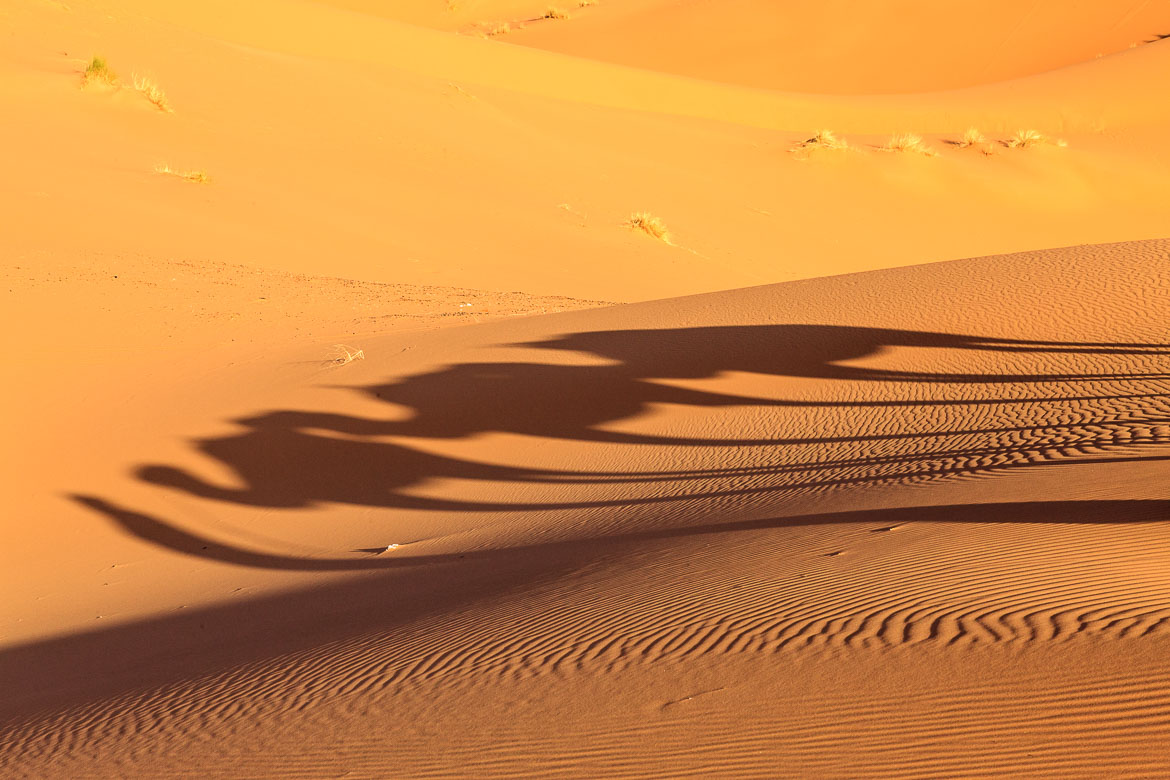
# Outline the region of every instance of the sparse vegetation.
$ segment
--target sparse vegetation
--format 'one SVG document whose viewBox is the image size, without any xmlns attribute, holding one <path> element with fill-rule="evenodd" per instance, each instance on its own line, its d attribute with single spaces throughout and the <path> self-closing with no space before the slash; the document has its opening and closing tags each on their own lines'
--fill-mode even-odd
<svg viewBox="0 0 1170 780">
<path fill-rule="evenodd" d="M 561 20 L 570 19 L 570 14 L 562 9 L 555 7 L 549 7 L 541 17 L 545 19 Z"/>
<path fill-rule="evenodd" d="M 810 138 L 793 147 L 792 151 L 809 150 L 814 149 L 837 150 L 845 150 L 850 148 L 848 143 L 844 139 L 839 137 L 831 130 L 823 129 L 818 131 Z"/>
<path fill-rule="evenodd" d="M 118 80 L 117 74 L 110 68 L 105 58 L 98 55 L 94 55 L 88 64 L 83 74 L 83 84 L 88 85 L 94 83 L 106 84 L 112 86 L 116 84 Z"/>
<path fill-rule="evenodd" d="M 333 345 L 337 353 L 331 362 L 340 365 L 345 365 L 357 360 L 364 360 L 364 350 L 355 348 L 342 344 Z"/>
<path fill-rule="evenodd" d="M 146 99 L 160 110 L 169 113 L 173 112 L 166 95 L 153 80 L 147 77 L 141 77 L 134 74 L 133 81 L 135 90 L 141 93 Z"/>
<path fill-rule="evenodd" d="M 915 153 L 931 157 L 938 155 L 936 151 L 928 146 L 919 135 L 907 133 L 893 135 L 882 148 L 885 152 Z"/>
<path fill-rule="evenodd" d="M 578 7 L 586 7 L 593 6 L 597 4 L 597 0 L 578 0 Z"/>
<path fill-rule="evenodd" d="M 1013 137 L 1007 143 L 1008 148 L 1027 148 L 1044 145 L 1053 145 L 1062 147 L 1067 146 L 1065 141 L 1047 136 L 1038 131 L 1030 129 L 1022 129 L 1017 131 Z"/>
<path fill-rule="evenodd" d="M 482 34 L 486 37 L 492 37 L 507 34 L 513 30 L 509 22 L 498 22 L 496 23 L 489 23 L 481 28 Z"/>
<path fill-rule="evenodd" d="M 647 212 L 640 212 L 631 215 L 626 224 L 631 227 L 642 231 L 653 238 L 660 240 L 666 243 L 671 243 L 671 236 L 661 219 Z"/>
<path fill-rule="evenodd" d="M 971 127 L 965 131 L 956 145 L 962 148 L 966 148 L 983 145 L 987 143 L 987 139 L 978 129 Z"/>
<path fill-rule="evenodd" d="M 191 171 L 183 171 L 172 169 L 168 164 L 162 163 L 154 167 L 155 172 L 162 175 L 174 176 L 190 182 L 204 184 L 209 183 L 210 179 L 205 172 L 197 170 Z"/>
</svg>

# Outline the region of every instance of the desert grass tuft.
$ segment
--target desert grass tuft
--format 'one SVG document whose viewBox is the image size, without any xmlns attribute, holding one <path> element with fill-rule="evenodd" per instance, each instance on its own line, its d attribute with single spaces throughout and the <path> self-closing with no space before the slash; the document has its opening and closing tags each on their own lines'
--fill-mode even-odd
<svg viewBox="0 0 1170 780">
<path fill-rule="evenodd" d="M 155 166 L 155 172 L 162 175 L 167 175 L 174 176 L 193 183 L 206 184 L 211 181 L 205 172 L 197 170 L 193 171 L 184 171 L 173 169 L 167 164 L 161 163 Z"/>
<path fill-rule="evenodd" d="M 133 83 L 135 90 L 141 93 L 146 99 L 160 110 L 169 113 L 173 112 L 166 95 L 153 80 L 147 77 L 141 77 L 135 74 L 133 77 Z"/>
<path fill-rule="evenodd" d="M 356 360 L 364 360 L 364 350 L 355 348 L 342 344 L 337 344 L 333 346 L 337 353 L 331 362 L 340 365 L 346 365 Z"/>
<path fill-rule="evenodd" d="M 510 33 L 512 30 L 511 24 L 507 22 L 500 22 L 496 23 L 489 23 L 481 28 L 482 34 L 486 37 L 493 37 Z"/>
<path fill-rule="evenodd" d="M 915 153 L 930 157 L 936 156 L 937 152 L 928 146 L 919 135 L 907 133 L 893 135 L 881 149 L 888 152 Z"/>
<path fill-rule="evenodd" d="M 848 143 L 844 139 L 839 137 L 831 130 L 824 129 L 816 131 L 812 137 L 800 143 L 793 147 L 792 151 L 809 150 L 814 149 L 837 150 L 846 150 L 850 148 Z"/>
<path fill-rule="evenodd" d="M 549 7 L 541 17 L 545 19 L 560 20 L 565 20 L 570 18 L 570 14 L 562 9 L 555 7 Z"/>
<path fill-rule="evenodd" d="M 1061 147 L 1067 146 L 1066 142 L 1060 139 L 1054 139 L 1036 130 L 1028 129 L 1022 129 L 1017 131 L 1013 137 L 1007 143 L 1008 148 L 1029 148 L 1037 146 L 1049 145 L 1053 145 Z"/>
<path fill-rule="evenodd" d="M 988 142 L 986 138 L 977 128 L 971 127 L 965 131 L 956 145 L 962 148 L 967 148 L 984 145 Z"/>
<path fill-rule="evenodd" d="M 112 86 L 116 84 L 118 80 L 117 74 L 110 68 L 105 58 L 99 55 L 94 55 L 88 64 L 83 74 L 83 84 L 99 83 Z"/>
<path fill-rule="evenodd" d="M 578 0 L 577 7 L 586 7 L 593 6 L 597 4 L 597 0 Z"/>
<path fill-rule="evenodd" d="M 639 212 L 631 215 L 626 224 L 631 227 L 639 230 L 654 238 L 669 244 L 671 243 L 671 237 L 669 232 L 661 219 L 647 212 Z"/>
</svg>

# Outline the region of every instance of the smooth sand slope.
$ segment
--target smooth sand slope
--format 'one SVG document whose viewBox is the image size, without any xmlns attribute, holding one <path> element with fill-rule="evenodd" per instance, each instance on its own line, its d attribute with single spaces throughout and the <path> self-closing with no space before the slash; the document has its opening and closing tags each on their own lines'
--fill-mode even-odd
<svg viewBox="0 0 1170 780">
<path fill-rule="evenodd" d="M 1 7 L 0 97 L 9 156 L 0 195 L 0 328 L 8 347 L 0 412 L 5 552 L 0 561 L 0 775 L 19 777 L 254 777 L 681 776 L 841 777 L 1164 776 L 1170 740 L 1170 577 L 1165 459 L 1170 453 L 1170 146 L 1170 110 L 1160 96 L 1170 72 L 1170 7 L 1154 2 L 927 4 L 825 4 L 608 0 L 545 19 L 546 4 L 522 2 L 16 0 Z M 892 132 L 921 134 L 928 153 L 882 151 Z M 664 221 L 667 241 L 625 224 L 643 209 Z M 119 74 L 112 84 L 81 75 L 94 53 Z M 825 127 L 848 140 L 848 151 L 802 144 Z M 1048 142 L 1010 145 L 1019 129 L 1047 134 Z M 960 146 L 969 125 L 987 138 Z"/>
</svg>

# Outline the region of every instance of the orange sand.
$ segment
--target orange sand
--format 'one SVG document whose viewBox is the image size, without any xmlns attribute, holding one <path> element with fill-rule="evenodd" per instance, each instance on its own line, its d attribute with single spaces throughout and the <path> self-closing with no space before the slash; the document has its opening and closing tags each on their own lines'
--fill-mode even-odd
<svg viewBox="0 0 1170 780">
<path fill-rule="evenodd" d="M 1170 106 L 1160 99 L 1170 68 L 1170 6 L 1148 2 L 985 4 L 604 0 L 546 20 L 547 4 L 510 0 L 476 2 L 17 0 L 1 9 L 0 91 L 9 158 L 0 195 L 0 328 L 10 345 L 0 415 L 6 562 L 0 573 L 0 775 L 16 777 L 959 777 L 1162 776 L 1170 742 L 1170 560 L 1167 555 L 1170 356 Z M 898 132 L 920 134 L 934 156 L 879 150 Z M 120 83 L 81 85 L 91 55 L 105 55 Z M 662 219 L 671 236 L 662 242 L 625 224 L 642 210 Z M 132 85 L 134 75 L 155 80 L 174 111 L 162 112 Z M 798 146 L 825 127 L 848 140 L 848 151 Z M 1065 142 L 1008 147 L 1021 128 Z M 955 143 L 973 125 L 988 139 L 967 149 Z"/>
</svg>

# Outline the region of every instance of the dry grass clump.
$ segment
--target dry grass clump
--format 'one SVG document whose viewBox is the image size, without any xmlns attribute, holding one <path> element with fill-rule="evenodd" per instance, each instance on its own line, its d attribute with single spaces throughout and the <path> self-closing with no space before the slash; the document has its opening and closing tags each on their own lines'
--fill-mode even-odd
<svg viewBox="0 0 1170 780">
<path fill-rule="evenodd" d="M 88 85 L 94 83 L 105 84 L 111 86 L 115 85 L 118 80 L 117 74 L 110 68 L 104 57 L 98 55 L 94 55 L 88 64 L 83 74 L 83 85 Z"/>
<path fill-rule="evenodd" d="M 812 137 L 796 145 L 791 151 L 795 151 L 815 149 L 836 150 L 845 150 L 850 148 L 848 143 L 843 138 L 839 138 L 832 130 L 823 129 L 817 131 Z"/>
<path fill-rule="evenodd" d="M 919 135 L 907 133 L 893 135 L 882 148 L 883 151 L 891 152 L 914 153 L 930 157 L 936 156 L 937 152 L 928 146 Z"/>
<path fill-rule="evenodd" d="M 1066 142 L 1060 139 L 1054 139 L 1035 130 L 1027 129 L 1022 129 L 1017 131 L 1013 137 L 1007 143 L 1008 148 L 1028 148 L 1045 145 L 1053 145 L 1061 147 L 1067 146 Z"/>
<path fill-rule="evenodd" d="M 562 9 L 555 7 L 549 7 L 542 16 L 543 19 L 565 20 L 570 18 L 570 14 Z"/>
<path fill-rule="evenodd" d="M 597 4 L 597 0 L 578 0 L 577 7 L 586 7 L 593 6 Z"/>
<path fill-rule="evenodd" d="M 804 144 L 831 150 L 842 150 L 850 148 L 848 143 L 843 139 L 836 136 L 834 131 L 823 129 L 818 131 L 809 139 Z"/>
<path fill-rule="evenodd" d="M 331 362 L 340 365 L 345 365 L 357 360 L 364 360 L 364 350 L 355 348 L 342 344 L 337 344 L 333 346 L 337 353 Z"/>
<path fill-rule="evenodd" d="M 135 90 L 141 93 L 146 99 L 160 110 L 169 113 L 173 112 L 166 95 L 153 80 L 147 77 L 141 77 L 135 74 L 133 77 L 133 83 Z"/>
<path fill-rule="evenodd" d="M 486 37 L 491 37 L 508 34 L 512 31 L 511 23 L 506 22 L 499 22 L 495 23 L 489 23 L 481 28 L 482 34 Z"/>
<path fill-rule="evenodd" d="M 671 236 L 661 219 L 647 212 L 633 213 L 626 224 L 631 227 L 642 231 L 653 238 L 660 240 L 666 243 L 671 243 Z"/>
<path fill-rule="evenodd" d="M 987 143 L 986 137 L 976 128 L 970 127 L 965 131 L 956 145 L 962 148 L 966 148 L 983 145 Z"/>
<path fill-rule="evenodd" d="M 155 172 L 162 175 L 167 175 L 174 176 L 193 183 L 207 184 L 210 180 L 206 173 L 198 170 L 192 171 L 182 171 L 171 168 L 168 164 L 162 163 L 155 166 Z"/>
</svg>

